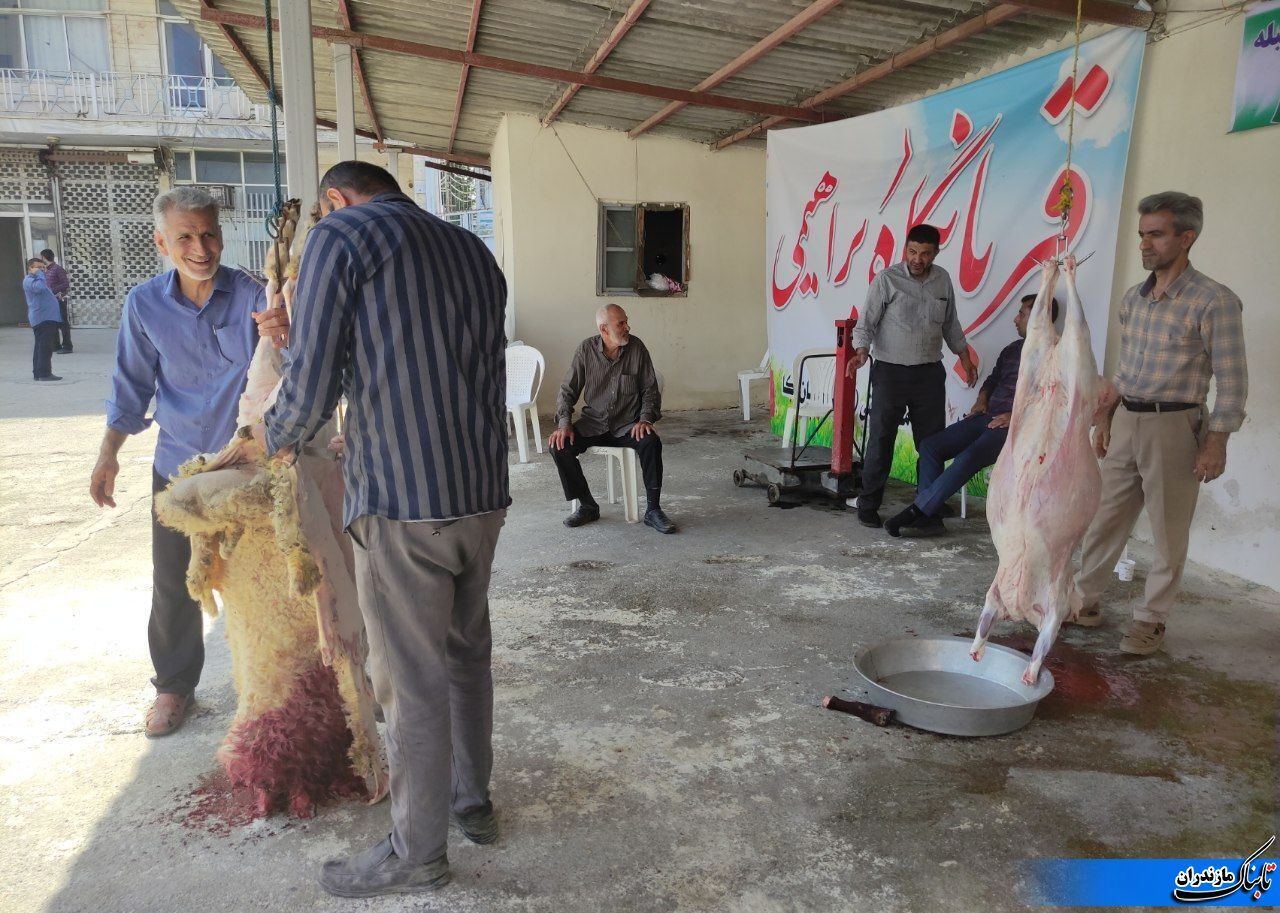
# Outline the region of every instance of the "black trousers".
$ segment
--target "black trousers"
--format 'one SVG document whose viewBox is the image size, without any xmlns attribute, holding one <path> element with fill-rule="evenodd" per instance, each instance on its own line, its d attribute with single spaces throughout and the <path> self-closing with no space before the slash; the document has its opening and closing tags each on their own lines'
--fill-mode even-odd
<svg viewBox="0 0 1280 913">
<path fill-rule="evenodd" d="M 33 366 L 33 376 L 36 380 L 52 375 L 52 355 L 57 343 L 59 323 L 55 321 L 44 321 L 32 327 L 34 335 Z"/>
<path fill-rule="evenodd" d="M 878 509 L 882 503 L 885 487 L 892 467 L 895 439 L 904 417 L 909 413 L 914 440 L 918 449 L 923 440 L 945 428 L 945 369 L 941 362 L 908 366 L 876 361 L 871 368 L 872 398 L 862 472 L 862 486 L 857 503 L 858 509 Z"/>
<path fill-rule="evenodd" d="M 203 621 L 200 605 L 187 593 L 186 576 L 191 556 L 189 537 L 161 524 L 155 516 L 154 495 L 168 486 L 168 480 L 153 469 L 152 547 L 153 569 L 153 585 L 152 606 L 148 629 L 150 653 L 156 674 L 152 681 L 158 693 L 191 694 L 198 683 L 204 662 Z"/>
<path fill-rule="evenodd" d="M 551 447 L 551 453 L 559 474 L 566 500 L 591 498 L 590 491 L 578 458 L 584 452 L 592 446 L 628 447 L 636 451 L 640 463 L 646 491 L 655 491 L 661 489 L 663 470 L 661 440 L 656 432 L 652 432 L 637 442 L 629 433 L 619 436 L 608 434 L 588 436 L 577 433 L 575 428 L 574 440 L 558 450 Z"/>
<path fill-rule="evenodd" d="M 59 326 L 60 336 L 60 341 L 56 347 L 66 350 L 72 350 L 72 344 L 69 320 L 69 304 L 66 295 L 58 296 L 61 318 L 61 322 Z"/>
</svg>

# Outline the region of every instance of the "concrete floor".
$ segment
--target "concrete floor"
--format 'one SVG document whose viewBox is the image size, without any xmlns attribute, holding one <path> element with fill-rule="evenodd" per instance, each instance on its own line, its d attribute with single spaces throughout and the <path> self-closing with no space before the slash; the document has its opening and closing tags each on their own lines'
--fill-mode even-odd
<svg viewBox="0 0 1280 913">
<path fill-rule="evenodd" d="M 307 822 L 275 817 L 248 824 L 217 774 L 214 752 L 235 710 L 221 625 L 208 624 L 209 657 L 196 716 L 179 735 L 152 743 L 140 735 L 149 693 L 145 631 L 149 600 L 148 468 L 153 441 L 148 434 L 125 447 L 115 511 L 98 511 L 85 493 L 101 430 L 113 333 L 78 331 L 73 356 L 55 356 L 60 385 L 29 381 L 29 330 L 0 330 L 0 795 L 0 909 L 7 911 L 447 910 L 470 911 L 1018 910 L 1022 859 L 1045 856 L 1241 856 L 1276 831 L 1276 697 L 1280 599 L 1275 592 L 1193 567 L 1163 654 L 1125 659 L 1113 650 L 1139 582 L 1113 586 L 1103 628 L 1064 634 L 1051 665 L 1061 683 L 1030 726 L 1008 737 L 968 740 L 871 725 L 817 707 L 822 695 L 849 689 L 855 649 L 894 636 L 971 632 L 996 560 L 982 517 L 952 522 L 945 540 L 895 541 L 827 508 L 770 509 L 760 489 L 735 489 L 729 480 L 744 447 L 767 441 L 762 421 L 745 425 L 730 413 L 687 413 L 665 418 L 666 507 L 684 530 L 672 538 L 621 522 L 619 505 L 594 527 L 566 531 L 553 467 L 545 454 L 510 470 L 515 503 L 499 547 L 493 589 L 497 704 L 495 796 L 505 834 L 498 847 L 451 846 L 454 885 L 427 899 L 356 902 L 331 900 L 313 882 L 322 859 L 371 844 L 387 831 L 387 806 L 334 805 Z M 1029 630 L 1000 629 L 1026 647 Z"/>
</svg>

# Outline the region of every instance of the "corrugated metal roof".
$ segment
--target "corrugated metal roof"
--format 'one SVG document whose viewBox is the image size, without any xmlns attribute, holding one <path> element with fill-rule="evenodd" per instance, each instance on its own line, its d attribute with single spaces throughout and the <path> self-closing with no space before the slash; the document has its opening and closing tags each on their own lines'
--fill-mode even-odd
<svg viewBox="0 0 1280 913">
<path fill-rule="evenodd" d="M 848 0 L 713 90 L 716 94 L 772 104 L 795 104 L 997 4 L 971 0 Z M 806 8 L 809 0 L 654 0 L 598 70 L 600 75 L 687 90 Z M 629 0 L 483 0 L 475 48 L 476 53 L 579 71 L 625 12 Z M 449 139 L 461 65 L 365 48 L 361 56 L 382 131 L 387 139 L 444 151 Z M 1024 13 L 826 105 L 828 116 L 851 116 L 886 107 L 959 79 L 1006 55 L 1064 37 L 1072 25 L 1063 20 Z M 472 67 L 453 151 L 487 157 L 501 115 L 510 111 L 545 116 L 567 86 L 541 79 Z M 348 0 L 355 31 L 464 50 L 473 0 Z M 666 105 L 661 99 L 583 87 L 561 113 L 561 120 L 627 131 Z M 655 127 L 653 131 L 709 144 L 761 119 L 741 112 L 689 105 Z M 200 20 L 201 0 L 173 0 L 240 84 L 261 102 L 266 94 L 218 25 Z M 318 116 L 336 119 L 331 53 L 326 42 L 314 42 Z M 264 30 L 230 27 L 262 70 L 267 65 Z M 218 10 L 260 16 L 264 7 L 255 0 L 209 0 Z M 313 25 L 339 28 L 335 3 L 312 0 Z M 357 91 L 356 126 L 373 129 Z"/>
</svg>

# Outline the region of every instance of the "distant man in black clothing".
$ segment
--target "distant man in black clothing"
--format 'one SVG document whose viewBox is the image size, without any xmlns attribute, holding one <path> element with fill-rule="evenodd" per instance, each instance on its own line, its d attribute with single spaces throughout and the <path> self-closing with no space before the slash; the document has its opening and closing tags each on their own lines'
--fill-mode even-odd
<svg viewBox="0 0 1280 913">
<path fill-rule="evenodd" d="M 1023 297 L 1014 321 L 1019 338 L 1007 345 L 1001 352 L 991 373 L 983 384 L 973 407 L 963 419 L 923 440 L 918 449 L 918 492 L 915 501 L 905 510 L 885 522 L 885 528 L 890 536 L 898 537 L 903 528 L 915 527 L 919 534 L 936 534 L 946 531 L 938 512 L 945 501 L 961 489 L 974 476 L 983 469 L 994 464 L 1007 438 L 1028 321 L 1037 295 L 1030 294 Z M 1052 317 L 1056 321 L 1058 314 L 1058 301 L 1052 300 Z M 952 460 L 951 465 L 943 469 L 947 460 Z"/>
<path fill-rule="evenodd" d="M 71 354 L 73 350 L 69 321 L 69 295 L 70 283 L 69 278 L 64 268 L 56 262 L 54 250 L 46 248 L 41 251 L 40 255 L 47 265 L 45 272 L 48 287 L 58 301 L 60 312 L 60 339 L 58 347 L 54 349 L 55 354 Z"/>
<path fill-rule="evenodd" d="M 576 350 L 558 395 L 557 430 L 549 436 L 550 450 L 560 476 L 566 500 L 579 500 L 579 505 L 564 522 L 567 527 L 577 527 L 599 519 L 599 506 L 592 496 L 579 463 L 578 456 L 592 446 L 629 447 L 637 452 L 648 496 L 644 523 L 662 533 L 673 533 L 678 528 L 659 507 L 663 470 L 661 441 L 653 426 L 660 419 L 661 395 L 650 355 L 640 339 L 630 335 L 627 314 L 618 304 L 608 304 L 597 311 L 598 334 L 583 341 Z M 581 395 L 584 405 L 576 425 L 572 421 L 574 409 Z"/>
</svg>

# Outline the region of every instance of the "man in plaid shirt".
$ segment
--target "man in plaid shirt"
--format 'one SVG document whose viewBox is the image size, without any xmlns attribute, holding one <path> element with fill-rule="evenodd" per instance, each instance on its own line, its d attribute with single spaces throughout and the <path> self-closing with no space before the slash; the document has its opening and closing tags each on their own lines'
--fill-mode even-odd
<svg viewBox="0 0 1280 913">
<path fill-rule="evenodd" d="M 1094 429 L 1094 447 L 1102 462 L 1102 495 L 1100 507 L 1084 539 L 1081 570 L 1076 582 L 1083 603 L 1078 622 L 1087 626 L 1101 625 L 1100 599 L 1144 505 L 1150 519 L 1155 548 L 1142 606 L 1134 611 L 1134 621 L 1119 645 L 1123 652 L 1149 655 L 1160 648 L 1186 560 L 1190 527 L 1200 484 L 1218 478 L 1225 470 L 1227 439 L 1244 422 L 1247 376 L 1241 301 L 1230 289 L 1192 268 L 1188 253 L 1203 228 L 1203 209 L 1200 199 L 1175 191 L 1146 196 L 1139 204 L 1140 253 L 1150 277 L 1127 291 L 1120 306 L 1121 345 L 1115 380 L 1121 399 Z M 1216 395 L 1211 413 L 1205 407 L 1211 377 L 1216 380 Z"/>
</svg>

